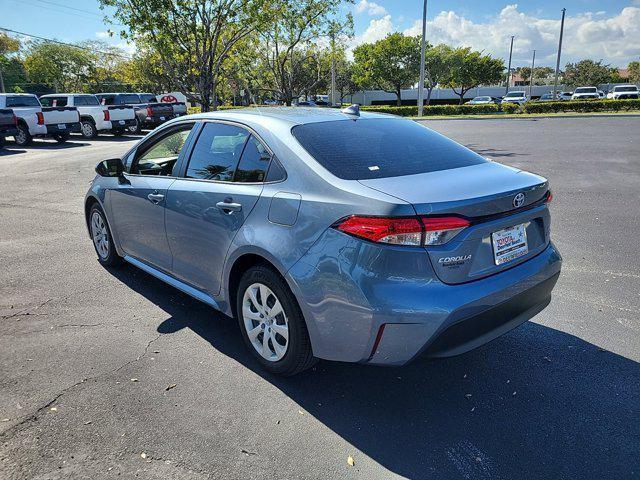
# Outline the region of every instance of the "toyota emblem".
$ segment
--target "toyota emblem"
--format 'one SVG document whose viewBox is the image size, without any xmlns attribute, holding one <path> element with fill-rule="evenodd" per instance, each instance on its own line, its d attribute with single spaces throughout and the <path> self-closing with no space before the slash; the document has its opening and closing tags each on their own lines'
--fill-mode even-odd
<svg viewBox="0 0 640 480">
<path fill-rule="evenodd" d="M 522 207 L 524 205 L 525 199 L 525 194 L 521 192 L 517 194 L 516 194 L 513 199 L 513 206 L 516 208 Z"/>
</svg>

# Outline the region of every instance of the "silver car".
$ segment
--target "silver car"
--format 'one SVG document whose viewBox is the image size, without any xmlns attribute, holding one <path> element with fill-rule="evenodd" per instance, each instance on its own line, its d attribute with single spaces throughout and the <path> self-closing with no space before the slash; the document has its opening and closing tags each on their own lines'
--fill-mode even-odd
<svg viewBox="0 0 640 480">
<path fill-rule="evenodd" d="M 402 365 L 419 356 L 441 357 L 460 354 L 492 340 L 537 314 L 548 304 L 561 267 L 561 257 L 550 240 L 549 185 L 545 178 L 495 163 L 413 121 L 383 114 L 361 113 L 356 106 L 345 110 L 277 107 L 199 114 L 172 120 L 145 137 L 122 158 L 102 161 L 84 201 L 87 225 L 101 264 L 111 267 L 125 261 L 225 313 L 236 317 L 244 340 L 257 361 L 273 373 L 291 375 L 310 367 L 318 358 L 378 365 Z"/>
</svg>

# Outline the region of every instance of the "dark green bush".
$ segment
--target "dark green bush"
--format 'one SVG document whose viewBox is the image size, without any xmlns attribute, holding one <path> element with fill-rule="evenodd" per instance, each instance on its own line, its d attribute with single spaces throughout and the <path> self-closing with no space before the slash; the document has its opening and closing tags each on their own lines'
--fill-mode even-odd
<svg viewBox="0 0 640 480">
<path fill-rule="evenodd" d="M 487 114 L 496 114 L 502 111 L 506 113 L 514 113 L 519 107 L 513 104 L 497 105 L 493 104 L 479 105 L 472 105 L 465 104 L 461 105 L 430 105 L 424 107 L 424 115 L 464 115 Z M 363 106 L 362 110 L 367 111 L 392 114 L 403 116 L 417 116 L 418 112 L 417 106 Z"/>
<path fill-rule="evenodd" d="M 595 100 L 573 101 L 543 102 L 527 102 L 524 106 L 524 113 L 551 113 L 574 112 L 613 112 L 635 110 L 640 110 L 640 100 L 636 99 L 628 100 Z"/>
</svg>

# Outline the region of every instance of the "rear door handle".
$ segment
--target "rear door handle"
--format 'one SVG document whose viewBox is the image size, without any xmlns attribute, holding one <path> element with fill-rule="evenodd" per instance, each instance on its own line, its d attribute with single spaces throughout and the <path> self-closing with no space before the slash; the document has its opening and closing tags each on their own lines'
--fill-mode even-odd
<svg viewBox="0 0 640 480">
<path fill-rule="evenodd" d="M 243 210 L 242 209 L 242 205 L 238 203 L 229 202 L 225 200 L 226 201 L 217 202 L 216 207 L 221 210 L 228 213 L 234 212 Z"/>
<path fill-rule="evenodd" d="M 162 194 L 152 193 L 148 195 L 148 199 L 153 203 L 155 204 L 159 204 L 164 199 L 164 195 Z"/>
</svg>

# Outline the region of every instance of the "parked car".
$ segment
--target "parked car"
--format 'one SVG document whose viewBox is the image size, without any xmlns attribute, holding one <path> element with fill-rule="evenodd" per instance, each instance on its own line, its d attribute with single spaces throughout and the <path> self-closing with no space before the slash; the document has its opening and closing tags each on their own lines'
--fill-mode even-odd
<svg viewBox="0 0 640 480">
<path fill-rule="evenodd" d="M 309 101 L 298 101 L 295 105 L 299 107 L 313 107 L 317 106 L 315 102 L 311 100 L 307 100 Z"/>
<path fill-rule="evenodd" d="M 570 100 L 579 100 L 600 99 L 597 87 L 579 87 L 575 89 L 575 90 Z"/>
<path fill-rule="evenodd" d="M 561 101 L 567 101 L 572 100 L 573 92 L 561 92 L 557 94 L 558 96 L 558 100 Z"/>
<path fill-rule="evenodd" d="M 554 96 L 553 98 L 553 93 L 549 92 L 540 96 L 540 97 L 538 100 L 538 101 L 543 102 L 550 102 L 555 101 Z"/>
<path fill-rule="evenodd" d="M 142 132 L 143 128 L 152 129 L 173 118 L 173 108 L 168 104 L 163 104 L 155 102 L 144 102 L 137 93 L 101 93 L 96 95 L 102 105 L 119 105 L 130 106 L 134 108 L 136 116 L 136 122 L 134 126 L 127 127 L 127 131 L 138 134 Z"/>
<path fill-rule="evenodd" d="M 17 130 L 18 120 L 14 113 L 12 109 L 0 109 L 0 147 L 2 147 L 4 143 L 6 137 L 10 136 L 14 136 L 17 134 Z"/>
<path fill-rule="evenodd" d="M 496 101 L 493 97 L 489 96 L 476 96 L 471 100 L 467 101 L 466 104 L 473 105 L 494 104 L 496 103 Z"/>
<path fill-rule="evenodd" d="M 173 118 L 187 114 L 187 107 L 185 102 L 179 102 L 175 96 L 170 94 L 163 95 L 158 101 L 158 97 L 150 93 L 139 93 L 140 98 L 142 102 L 149 103 L 157 103 L 168 104 L 172 107 L 173 113 Z"/>
<path fill-rule="evenodd" d="M 637 85 L 617 85 L 613 87 L 611 92 L 606 95 L 608 99 L 639 99 L 639 91 Z"/>
<path fill-rule="evenodd" d="M 17 130 L 14 136 L 16 144 L 23 146 L 29 145 L 34 137 L 52 137 L 60 143 L 66 142 L 71 133 L 80 131 L 79 111 L 74 107 L 42 107 L 37 97 L 31 94 L 0 94 L 0 109 L 8 108 L 12 109 L 18 120 Z"/>
<path fill-rule="evenodd" d="M 598 91 L 598 95 L 599 99 L 604 99 L 606 96 L 604 92 L 605 91 L 599 90 Z"/>
<path fill-rule="evenodd" d="M 81 132 L 84 137 L 89 139 L 94 138 L 101 132 L 107 131 L 119 136 L 124 132 L 126 128 L 136 125 L 135 112 L 132 106 L 117 105 L 103 106 L 95 95 L 85 94 L 62 94 L 51 94 L 40 97 L 41 104 L 46 107 L 72 106 L 77 108 L 80 114 Z"/>
<path fill-rule="evenodd" d="M 520 105 L 524 104 L 528 99 L 527 95 L 525 91 L 510 91 L 502 98 L 501 103 L 514 103 Z"/>
<path fill-rule="evenodd" d="M 108 268 L 125 261 L 237 319 L 247 347 L 266 370 L 288 376 L 310 367 L 316 358 L 381 365 L 402 365 L 419 356 L 444 357 L 466 352 L 495 338 L 539 313 L 549 302 L 561 269 L 561 257 L 550 240 L 549 183 L 542 177 L 493 162 L 412 120 L 375 113 L 360 113 L 354 105 L 346 109 L 282 108 L 231 110 L 180 117 L 158 128 L 121 157 L 100 162 L 85 199 L 86 223 L 100 263 Z"/>
</svg>

